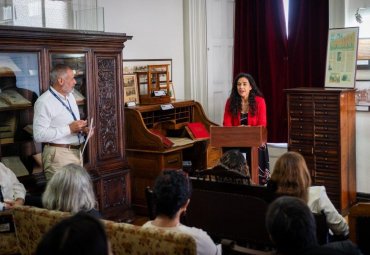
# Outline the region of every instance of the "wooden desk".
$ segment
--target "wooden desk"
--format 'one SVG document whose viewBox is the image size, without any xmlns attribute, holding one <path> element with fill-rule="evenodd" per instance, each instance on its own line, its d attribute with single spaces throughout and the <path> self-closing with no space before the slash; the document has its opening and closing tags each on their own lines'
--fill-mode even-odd
<svg viewBox="0 0 370 255">
<path fill-rule="evenodd" d="M 193 169 L 204 169 L 216 165 L 221 155 L 221 150 L 210 146 L 209 139 L 196 140 L 191 144 L 176 147 L 166 148 L 161 139 L 161 137 L 151 132 L 150 129 L 155 129 L 159 130 L 166 136 L 180 137 L 185 135 L 185 126 L 190 122 L 202 122 L 209 132 L 211 125 L 217 125 L 209 120 L 206 116 L 201 105 L 193 100 L 186 100 L 180 101 L 171 101 L 175 109 L 167 110 L 161 110 L 160 105 L 141 105 L 134 107 L 125 107 L 125 124 L 126 152 L 127 158 L 131 171 L 132 195 L 132 206 L 136 213 L 143 214 L 147 214 L 147 209 L 145 195 L 145 186 L 153 186 L 155 178 L 165 169 L 181 169 L 184 160 L 191 161 Z"/>
</svg>

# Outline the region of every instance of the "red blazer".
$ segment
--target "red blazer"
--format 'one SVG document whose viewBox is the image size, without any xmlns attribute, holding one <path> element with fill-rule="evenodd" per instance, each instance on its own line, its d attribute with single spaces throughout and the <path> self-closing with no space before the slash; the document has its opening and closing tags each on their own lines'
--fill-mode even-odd
<svg viewBox="0 0 370 255">
<path fill-rule="evenodd" d="M 253 126 L 262 126 L 266 127 L 267 126 L 266 113 L 266 106 L 264 98 L 257 96 L 255 97 L 256 105 L 256 111 L 254 116 L 251 116 L 251 112 L 249 110 L 248 117 L 248 125 Z M 240 122 L 240 113 L 239 111 L 236 117 L 231 115 L 230 108 L 230 99 L 228 99 L 225 106 L 223 125 L 226 126 L 237 126 L 241 125 Z"/>
</svg>

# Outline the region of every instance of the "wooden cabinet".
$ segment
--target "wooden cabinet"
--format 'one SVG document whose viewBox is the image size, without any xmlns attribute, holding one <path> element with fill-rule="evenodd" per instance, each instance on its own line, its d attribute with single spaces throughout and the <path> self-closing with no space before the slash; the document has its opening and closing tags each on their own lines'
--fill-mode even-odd
<svg viewBox="0 0 370 255">
<path fill-rule="evenodd" d="M 356 173 L 355 120 L 355 90 L 351 89 L 296 88 L 286 90 L 287 95 L 288 117 L 288 150 L 299 152 L 304 156 L 311 174 L 313 185 L 325 185 L 328 196 L 338 210 L 345 214 L 347 213 L 349 208 L 356 200 Z"/>
<path fill-rule="evenodd" d="M 132 203 L 134 210 L 140 214 L 146 214 L 146 202 L 144 190 L 146 186 L 153 186 L 155 178 L 165 169 L 179 169 L 183 167 L 183 161 L 191 161 L 192 165 L 192 169 L 204 169 L 208 167 L 214 166 L 221 155 L 220 149 L 210 147 L 209 140 L 191 140 L 189 137 L 190 143 L 184 143 L 181 145 L 169 147 L 162 142 L 161 137 L 152 132 L 153 129 L 157 130 L 165 136 L 172 137 L 185 137 L 185 126 L 190 122 L 202 122 L 208 131 L 211 125 L 217 125 L 209 120 L 206 116 L 200 104 L 192 100 L 184 101 L 172 101 L 174 108 L 169 110 L 161 110 L 160 105 L 139 105 L 135 107 L 125 107 L 125 114 L 126 144 L 126 154 L 130 166 L 132 179 Z"/>
<path fill-rule="evenodd" d="M 6 26 L 0 26 L 0 77 L 12 76 L 6 80 L 16 90 L 32 103 L 29 105 L 0 107 L 0 119 L 15 115 L 17 125 L 13 139 L 1 139 L 0 157 L 18 156 L 31 174 L 35 165 L 31 156 L 41 152 L 41 145 L 33 142 L 32 134 L 28 134 L 23 130 L 25 126 L 32 124 L 33 114 L 33 104 L 36 98 L 49 88 L 49 72 L 56 63 L 64 63 L 70 65 L 75 72 L 76 82 L 76 90 L 79 94 L 78 103 L 82 119 L 94 119 L 95 127 L 95 134 L 90 140 L 84 154 L 84 166 L 90 173 L 93 179 L 100 210 L 105 218 L 111 219 L 124 220 L 129 217 L 130 200 L 130 176 L 124 148 L 124 126 L 122 80 L 122 55 L 123 43 L 132 37 L 122 34 L 85 31 L 75 31 L 69 30 Z M 1 87 L 3 92 L 8 90 L 2 82 Z"/>
</svg>

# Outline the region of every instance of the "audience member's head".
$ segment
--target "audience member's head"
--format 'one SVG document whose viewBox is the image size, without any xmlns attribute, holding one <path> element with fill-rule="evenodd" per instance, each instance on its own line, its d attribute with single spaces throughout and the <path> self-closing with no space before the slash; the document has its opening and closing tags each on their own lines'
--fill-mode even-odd
<svg viewBox="0 0 370 255">
<path fill-rule="evenodd" d="M 79 165 L 73 164 L 68 164 L 57 171 L 47 184 L 46 189 L 42 197 L 43 206 L 50 210 L 56 210 L 74 213 L 81 211 L 87 212 L 95 208 L 96 203 L 91 179 L 87 171 Z"/>
<path fill-rule="evenodd" d="M 111 254 L 109 244 L 106 233 L 102 224 L 99 220 L 94 217 L 82 212 L 80 212 L 73 216 L 63 220 L 51 228 L 43 237 L 37 248 L 36 255 L 48 255 L 52 254 L 57 255 L 106 255 Z"/>
<path fill-rule="evenodd" d="M 317 246 L 316 229 L 316 224 L 313 215 L 307 205 L 300 198 L 285 196 L 283 196 L 278 198 L 270 204 L 266 216 L 266 227 L 271 239 L 275 244 L 278 252 L 285 255 L 296 254 L 300 254 L 307 249 Z"/>
<path fill-rule="evenodd" d="M 306 203 L 308 200 L 308 196 L 309 188 L 311 185 L 311 179 L 310 174 L 303 156 L 298 153 L 294 152 L 286 152 L 276 161 L 275 165 L 270 181 L 275 187 L 277 194 L 283 195 L 294 196 L 303 199 Z"/>
<path fill-rule="evenodd" d="M 250 177 L 249 169 L 246 158 L 244 156 L 239 150 L 229 150 L 224 153 L 220 159 L 219 165 L 223 167 L 228 170 L 233 170 L 241 173 L 248 177 Z"/>
<path fill-rule="evenodd" d="M 178 213 L 181 209 L 186 210 L 186 207 L 189 202 L 189 199 L 191 195 L 191 185 L 187 176 L 183 171 L 173 170 L 165 171 L 156 179 L 153 191 L 154 193 L 156 208 L 156 214 L 159 215 L 165 216 L 171 219 L 175 218 Z"/>
</svg>

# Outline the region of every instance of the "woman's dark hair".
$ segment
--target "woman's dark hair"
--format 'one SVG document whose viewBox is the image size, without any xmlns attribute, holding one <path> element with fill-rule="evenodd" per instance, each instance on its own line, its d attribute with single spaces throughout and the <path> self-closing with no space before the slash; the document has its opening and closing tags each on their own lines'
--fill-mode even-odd
<svg viewBox="0 0 370 255">
<path fill-rule="evenodd" d="M 156 215 L 164 215 L 172 219 L 174 218 L 176 214 L 179 210 L 187 201 L 191 195 L 191 185 L 187 176 L 186 173 L 181 170 L 170 170 L 168 171 L 164 171 L 162 175 L 158 176 L 155 182 L 153 191 L 156 208 Z"/>
<path fill-rule="evenodd" d="M 263 96 L 259 89 L 258 88 L 255 81 L 251 75 L 247 73 L 239 73 L 235 78 L 233 84 L 230 96 L 230 108 L 231 114 L 236 117 L 241 110 L 241 100 L 242 100 L 238 92 L 237 85 L 239 79 L 245 77 L 243 78 L 247 78 L 252 88 L 249 94 L 248 101 L 250 109 L 251 115 L 254 116 L 256 112 L 256 105 L 255 96 Z"/>
<path fill-rule="evenodd" d="M 318 245 L 316 234 L 316 224 L 313 215 L 308 207 L 304 202 L 304 201 L 295 197 L 283 196 L 278 198 L 273 202 L 270 205 L 266 214 L 266 228 L 279 253 L 288 255 L 299 254 L 308 248 Z"/>
<path fill-rule="evenodd" d="M 239 150 L 228 150 L 221 156 L 219 164 L 217 164 L 221 166 L 227 170 L 233 170 L 238 172 L 250 178 L 250 174 L 249 169 L 246 158 L 243 155 Z M 250 184 L 250 179 L 248 179 L 248 183 L 246 184 Z"/>
<path fill-rule="evenodd" d="M 36 250 L 36 255 L 47 255 L 51 254 L 58 255 L 109 255 L 109 246 L 106 233 L 102 224 L 98 219 L 83 212 L 80 212 L 75 215 L 61 221 L 49 230 L 43 237 Z"/>
</svg>

